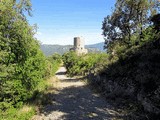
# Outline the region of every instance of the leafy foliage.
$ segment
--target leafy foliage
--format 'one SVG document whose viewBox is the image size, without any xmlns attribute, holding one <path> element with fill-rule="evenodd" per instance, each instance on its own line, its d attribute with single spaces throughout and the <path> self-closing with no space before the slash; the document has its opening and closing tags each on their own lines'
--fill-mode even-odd
<svg viewBox="0 0 160 120">
<path fill-rule="evenodd" d="M 103 58 L 106 58 L 107 56 L 107 55 L 103 53 L 101 54 L 89 54 L 81 56 L 76 56 L 78 55 L 74 52 L 72 51 L 70 52 L 69 52 L 63 55 L 63 60 L 64 64 L 66 67 L 67 71 L 70 76 L 79 75 L 84 75 L 88 73 L 89 73 L 89 72 L 96 64 L 97 63 L 103 60 Z"/>
<path fill-rule="evenodd" d="M 58 69 L 60 65 L 62 62 L 62 60 L 61 55 L 60 55 L 56 53 L 54 54 L 53 55 L 48 57 L 46 60 L 46 66 L 47 64 L 46 68 L 45 72 L 46 70 L 45 75 L 46 77 L 50 77 L 55 74 L 55 73 Z"/>
<path fill-rule="evenodd" d="M 8 109 L 4 112 L 0 111 L 0 115 L 2 120 L 27 120 L 31 119 L 34 114 L 35 114 L 35 110 L 32 108 L 34 107 L 28 106 L 25 105 L 24 107 L 20 108 L 14 108 L 12 107 Z"/>
<path fill-rule="evenodd" d="M 129 47 L 132 46 L 131 42 L 131 38 L 133 34 L 137 34 L 142 35 L 142 31 L 149 26 L 149 17 L 150 19 L 149 13 L 152 17 L 153 16 L 158 13 L 160 3 L 156 0 L 136 0 L 138 1 L 132 0 L 117 0 L 116 5 L 115 3 L 115 8 L 113 11 L 112 15 L 108 15 L 106 18 L 105 16 L 102 27 L 103 31 L 103 35 L 107 38 L 105 40 L 106 48 L 108 48 L 112 42 L 117 41 L 117 40 L 123 42 L 129 46 Z M 139 40 L 140 42 L 140 39 Z"/>
<path fill-rule="evenodd" d="M 31 98 L 35 90 L 37 85 L 43 80 L 45 71 L 45 58 L 43 54 L 40 50 L 38 41 L 34 38 L 34 30 L 28 23 L 24 15 L 25 15 L 25 11 L 30 11 L 31 9 L 31 5 L 29 0 L 23 0 L 19 2 L 17 2 L 14 0 L 4 0 L 0 2 L 0 107 L 3 111 L 13 106 L 15 107 L 19 107 L 27 100 Z"/>
<path fill-rule="evenodd" d="M 35 113 L 33 108 L 30 109 L 30 111 L 22 111 L 23 107 L 22 105 L 26 102 L 34 98 L 37 92 L 41 92 L 46 88 L 46 84 L 43 80 L 54 74 L 58 68 L 61 62 L 61 56 L 56 54 L 46 59 L 42 52 L 40 48 L 39 42 L 34 38 L 35 30 L 33 25 L 33 27 L 29 25 L 25 15 L 27 12 L 31 16 L 31 5 L 30 0 L 22 0 L 18 1 L 14 0 L 2 0 L 0 3 L 0 116 L 4 117 L 1 119 L 8 119 L 23 120 L 30 119 L 33 114 Z"/>
<path fill-rule="evenodd" d="M 107 98 L 113 99 L 115 103 L 120 103 L 122 106 L 122 98 L 129 101 L 132 101 L 133 106 L 138 106 L 131 111 L 133 112 L 128 119 L 158 119 L 160 112 L 159 106 L 160 102 L 160 94 L 159 87 L 160 89 L 159 74 L 160 72 L 158 67 L 159 65 L 158 61 L 160 52 L 159 49 L 160 41 L 159 20 L 159 6 L 160 2 L 152 0 L 140 0 L 136 1 L 130 0 L 117 0 L 114 11 L 112 15 L 105 18 L 102 28 L 104 37 L 106 37 L 105 42 L 108 54 L 108 57 L 106 61 L 106 66 L 101 68 L 97 74 L 97 70 L 100 65 L 94 68 L 93 71 L 89 75 L 90 82 L 97 86 Z"/>
</svg>

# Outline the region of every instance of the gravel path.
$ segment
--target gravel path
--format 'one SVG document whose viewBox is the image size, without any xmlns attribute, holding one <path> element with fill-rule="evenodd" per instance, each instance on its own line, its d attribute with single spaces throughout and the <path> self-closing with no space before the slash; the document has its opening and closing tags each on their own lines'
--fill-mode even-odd
<svg viewBox="0 0 160 120">
<path fill-rule="evenodd" d="M 92 92 L 89 88 L 82 80 L 74 78 L 70 78 L 66 76 L 66 69 L 63 67 L 59 67 L 61 68 L 57 71 L 56 76 L 59 80 L 56 84 L 56 86 L 52 89 L 57 92 L 54 92 L 52 95 L 51 93 L 52 103 L 48 104 L 49 105 L 44 106 L 42 110 L 40 110 L 40 114 L 35 116 L 32 120 L 120 120 L 120 116 L 117 112 L 112 109 L 111 110 L 111 106 L 107 104 L 106 100 L 103 99 L 103 98 L 96 94 Z"/>
</svg>

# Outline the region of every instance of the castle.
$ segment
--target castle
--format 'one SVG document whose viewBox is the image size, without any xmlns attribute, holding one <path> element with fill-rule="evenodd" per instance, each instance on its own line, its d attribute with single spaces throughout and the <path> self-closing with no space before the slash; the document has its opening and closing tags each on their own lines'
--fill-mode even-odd
<svg viewBox="0 0 160 120">
<path fill-rule="evenodd" d="M 80 37 L 75 37 L 74 40 L 74 47 L 69 50 L 71 50 L 75 51 L 77 54 L 78 55 L 86 54 L 89 52 L 87 51 L 89 50 L 85 49 L 84 44 L 84 40 Z"/>
</svg>

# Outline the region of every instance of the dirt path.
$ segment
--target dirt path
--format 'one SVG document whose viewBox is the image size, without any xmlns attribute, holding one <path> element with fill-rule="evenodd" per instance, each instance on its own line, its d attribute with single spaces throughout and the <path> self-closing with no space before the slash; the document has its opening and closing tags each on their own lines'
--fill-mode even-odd
<svg viewBox="0 0 160 120">
<path fill-rule="evenodd" d="M 45 106 L 43 108 L 40 112 L 40 115 L 35 116 L 34 119 L 35 120 L 117 120 L 119 119 L 116 119 L 120 117 L 118 113 L 116 111 L 112 110 L 110 105 L 107 104 L 106 100 L 105 100 L 101 97 L 98 95 L 93 93 L 85 83 L 79 79 L 72 78 L 66 77 L 66 69 L 63 67 L 59 67 L 61 68 L 57 71 L 56 76 L 59 80 L 57 83 L 55 88 L 52 89 L 55 91 L 57 91 L 52 94 L 51 93 L 52 103 Z"/>
</svg>

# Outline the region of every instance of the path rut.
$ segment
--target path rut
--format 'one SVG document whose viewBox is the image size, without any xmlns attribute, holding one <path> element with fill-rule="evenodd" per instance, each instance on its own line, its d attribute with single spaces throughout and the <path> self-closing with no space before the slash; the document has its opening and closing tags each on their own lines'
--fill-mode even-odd
<svg viewBox="0 0 160 120">
<path fill-rule="evenodd" d="M 56 76 L 59 80 L 56 85 L 53 89 L 57 91 L 52 94 L 51 93 L 52 103 L 49 104 L 43 107 L 43 108 L 40 112 L 40 114 L 35 116 L 33 120 L 119 120 L 120 116 L 118 112 L 114 111 L 111 106 L 112 105 L 107 104 L 106 100 L 100 96 L 92 92 L 86 84 L 81 79 L 75 78 L 71 78 L 66 76 L 66 69 L 63 67 L 59 67 L 61 68 L 57 71 Z"/>
</svg>

